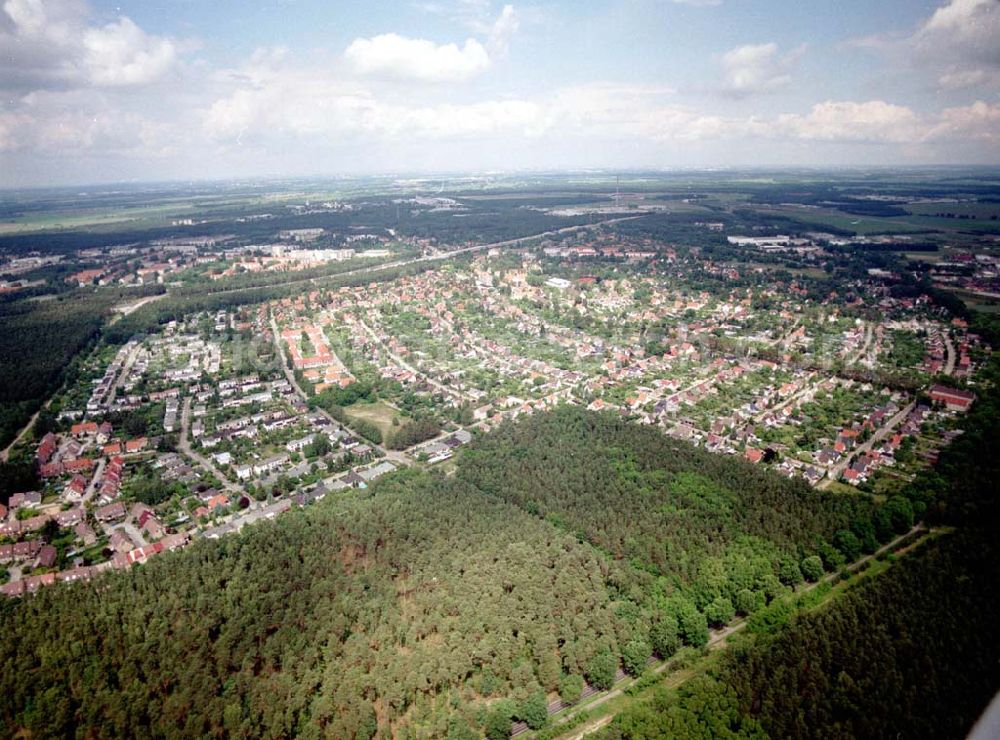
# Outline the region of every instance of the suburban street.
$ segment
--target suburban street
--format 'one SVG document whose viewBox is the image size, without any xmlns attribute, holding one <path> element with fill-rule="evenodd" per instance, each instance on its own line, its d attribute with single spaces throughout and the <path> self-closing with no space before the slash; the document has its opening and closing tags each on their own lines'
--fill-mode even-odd
<svg viewBox="0 0 1000 740">
<path fill-rule="evenodd" d="M 182 407 L 181 426 L 178 444 L 178 448 L 183 454 L 196 462 L 205 470 L 220 481 L 226 490 L 237 495 L 242 495 L 245 491 L 231 481 L 208 459 L 193 450 L 190 445 L 189 438 L 190 412 L 191 398 L 186 397 Z"/>
<path fill-rule="evenodd" d="M 425 382 L 447 395 L 457 399 L 462 402 L 471 401 L 470 397 L 431 378 L 413 366 L 396 353 L 390 350 L 386 344 L 379 338 L 376 332 L 363 321 L 359 319 L 358 322 L 364 330 L 388 355 L 394 362 L 404 369 L 419 377 Z"/>
<path fill-rule="evenodd" d="M 897 427 L 902 420 L 912 411 L 916 404 L 913 401 L 896 414 L 884 425 L 872 435 L 870 439 L 847 455 L 830 469 L 827 478 L 820 482 L 817 488 L 826 488 L 832 481 L 837 480 L 853 459 L 868 452 L 874 444 L 882 440 Z"/>
<path fill-rule="evenodd" d="M 946 363 L 942 374 L 949 376 L 953 375 L 957 357 L 955 346 L 948 332 L 943 332 L 943 336 L 947 352 Z"/>
<path fill-rule="evenodd" d="M 133 365 L 141 348 L 141 344 L 135 343 L 130 350 L 119 374 L 110 390 L 107 401 L 108 406 L 113 405 L 118 391 L 128 376 L 129 371 Z"/>
<path fill-rule="evenodd" d="M 303 390 L 296 380 L 294 373 L 288 365 L 286 357 L 280 342 L 280 335 L 275 318 L 272 313 L 270 317 L 270 323 L 275 345 L 275 349 L 285 376 L 303 402 L 308 402 L 309 397 Z M 390 450 L 379 444 L 369 441 L 367 443 L 389 460 L 404 465 L 411 465 L 415 462 L 403 452 Z M 316 410 L 328 420 L 335 428 L 344 430 L 354 436 L 359 436 L 346 425 L 337 420 L 325 410 L 317 406 Z"/>
</svg>

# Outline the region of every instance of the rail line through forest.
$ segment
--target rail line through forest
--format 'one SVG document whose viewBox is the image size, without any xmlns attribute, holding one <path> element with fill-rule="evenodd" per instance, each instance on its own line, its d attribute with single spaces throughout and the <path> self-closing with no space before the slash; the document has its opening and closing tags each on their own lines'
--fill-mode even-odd
<svg viewBox="0 0 1000 740">
<path fill-rule="evenodd" d="M 547 713 L 549 718 L 573 706 L 578 708 L 564 717 L 556 724 L 563 724 L 582 711 L 588 711 L 622 694 L 627 687 L 623 686 L 603 691 L 586 683 L 578 701 L 572 704 L 559 699 L 548 704 Z M 898 536 L 875 551 L 859 559 L 842 569 L 852 573 L 856 572 L 873 559 L 885 553 L 893 551 L 906 539 L 924 530 L 924 524 L 918 523 L 905 533 Z M 744 617 L 737 620 L 721 629 L 713 630 L 706 647 L 709 650 L 717 650 L 721 648 L 728 637 L 746 628 L 750 620 Z M 807 593 L 824 583 L 833 583 L 840 575 L 841 571 L 833 572 L 795 592 L 797 596 Z M 663 673 L 671 664 L 671 659 L 663 660 L 651 655 L 647 662 L 647 667 L 654 666 L 653 672 L 657 674 Z M 510 737 L 514 737 L 529 731 L 528 723 L 519 721 L 512 725 Z M 624 683 L 629 677 L 620 667 L 615 674 L 614 686 Z M 605 694 L 588 705 L 580 706 L 581 701 L 601 693 Z M 615 715 L 613 714 L 595 718 L 594 722 L 608 721 Z M 928 534 L 937 530 L 927 529 Z"/>
</svg>

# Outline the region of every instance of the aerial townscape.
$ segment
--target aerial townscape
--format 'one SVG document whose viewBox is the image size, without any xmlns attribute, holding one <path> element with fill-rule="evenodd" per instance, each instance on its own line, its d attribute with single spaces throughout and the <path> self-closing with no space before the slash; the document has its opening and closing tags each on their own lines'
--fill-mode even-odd
<svg viewBox="0 0 1000 740">
<path fill-rule="evenodd" d="M 722 0 L 567 11 L 559 2 L 521 8 L 476 0 L 394 8 L 429 37 L 467 28 L 465 46 L 377 31 L 396 21 L 382 8 L 366 19 L 316 6 L 247 9 L 242 34 L 321 45 L 317 31 L 343 14 L 348 43 L 327 74 L 287 48 L 255 45 L 246 62 L 227 61 L 189 29 L 243 15 L 223 6 L 177 10 L 10 0 L 0 8 L 0 89 L 0 259 L 0 734 L 10 737 L 594 738 L 996 737 L 1000 730 L 998 627 L 1000 433 L 1000 109 L 969 94 L 995 99 L 1000 10 L 991 0 L 943 0 L 936 9 L 899 7 L 909 22 L 886 35 L 884 11 L 866 8 L 833 40 L 817 26 L 835 10 L 822 1 L 808 20 L 780 0 L 768 12 L 788 15 L 783 44 L 739 44 L 734 18 L 760 23 Z M 560 68 L 539 42 L 563 44 L 559 22 L 591 39 L 608 33 L 665 62 L 676 58 L 642 26 L 655 23 L 715 61 L 668 90 L 653 82 L 587 82 L 537 103 L 516 51 L 522 37 L 543 76 Z M 777 112 L 807 98 L 793 86 L 840 89 L 825 73 L 806 71 L 831 45 L 882 58 L 885 78 L 908 81 L 913 104 L 816 102 L 809 113 Z M 471 103 L 459 89 L 494 76 L 498 101 Z M 947 107 L 932 115 L 921 87 L 933 74 Z M 573 44 L 563 47 L 587 72 L 597 60 L 618 71 L 620 51 L 585 61 Z M 875 90 L 885 80 L 851 68 L 846 85 Z"/>
</svg>

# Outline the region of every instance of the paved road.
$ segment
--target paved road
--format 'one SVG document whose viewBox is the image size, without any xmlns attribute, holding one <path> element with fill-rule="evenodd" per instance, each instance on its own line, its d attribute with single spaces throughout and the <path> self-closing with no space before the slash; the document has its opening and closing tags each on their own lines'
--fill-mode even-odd
<svg viewBox="0 0 1000 740">
<path fill-rule="evenodd" d="M 98 459 L 96 468 L 90 481 L 83 495 L 81 496 L 80 505 L 85 505 L 93 496 L 97 490 L 102 474 L 107 462 L 107 458 L 102 457 Z"/>
<path fill-rule="evenodd" d="M 560 235 L 608 224 L 640 218 L 643 214 L 627 216 L 603 220 L 592 223 L 569 226 L 532 235 L 486 244 L 471 246 L 438 254 L 374 265 L 360 267 L 352 270 L 324 277 L 298 279 L 260 287 L 268 288 L 296 284 L 319 283 L 324 280 L 362 274 L 369 274 L 417 263 L 443 261 L 459 255 L 506 246 L 513 246 L 536 239 Z M 37 412 L 14 441 L 7 448 L 0 452 L 0 461 L 6 462 L 11 449 L 29 432 L 37 417 Z M 251 287 L 241 287 L 212 292 L 208 295 L 218 295 L 255 289 Z M 144 299 L 143 304 L 165 297 L 169 293 L 164 293 Z M 112 322 L 113 323 L 124 314 L 120 313 Z M 130 310 L 134 310 L 140 306 L 135 305 Z"/>
<path fill-rule="evenodd" d="M 270 321 L 276 351 L 286 378 L 303 402 L 308 402 L 309 397 L 299 385 L 292 370 L 288 365 L 280 340 L 280 335 L 275 318 L 272 311 Z M 414 460 L 402 452 L 389 450 L 381 445 L 368 441 L 369 445 L 380 452 L 386 459 L 404 465 L 412 465 Z M 335 418 L 325 410 L 317 406 L 316 410 L 328 420 L 335 428 L 345 430 L 354 436 L 361 436 L 354 432 L 347 426 Z"/>
<path fill-rule="evenodd" d="M 948 331 L 944 331 L 943 336 L 946 347 L 947 355 L 946 363 L 943 372 L 946 376 L 952 376 L 956 362 L 956 350 Z"/>
<path fill-rule="evenodd" d="M 113 385 L 105 402 L 105 407 L 109 409 L 113 408 L 117 393 L 124 382 L 136 359 L 139 351 L 141 348 L 141 344 L 137 342 L 130 349 L 123 363 L 122 368 Z"/>
<path fill-rule="evenodd" d="M 120 525 L 120 528 L 124 530 L 140 547 L 145 547 L 148 543 L 142 532 L 130 521 L 126 521 Z"/>
<path fill-rule="evenodd" d="M 848 364 L 854 364 L 861 363 L 868 353 L 873 339 L 872 324 L 869 322 L 865 322 L 865 332 L 862 346 Z"/>
<path fill-rule="evenodd" d="M 190 445 L 188 434 L 190 423 L 190 412 L 191 400 L 188 396 L 184 401 L 181 417 L 181 427 L 178 445 L 178 449 L 185 455 L 193 460 L 208 472 L 222 482 L 223 487 L 230 492 L 238 496 L 244 494 L 245 490 L 231 481 L 207 458 L 194 451 Z"/>
<path fill-rule="evenodd" d="M 771 347 L 779 345 L 786 346 L 791 336 L 798 328 L 800 324 L 799 319 L 795 319 L 792 325 L 787 332 L 775 338 L 765 342 L 762 342 L 763 346 Z"/>
<path fill-rule="evenodd" d="M 851 461 L 861 455 L 868 452 L 874 444 L 885 438 L 912 410 L 916 406 L 915 402 L 911 402 L 894 416 L 884 425 L 872 435 L 870 439 L 846 456 L 829 470 L 827 477 L 820 482 L 817 488 L 825 488 L 834 480 L 838 479 Z"/>
<path fill-rule="evenodd" d="M 811 383 L 816 373 L 811 371 L 805 378 L 805 385 L 799 390 L 795 392 L 787 398 L 774 406 L 763 410 L 753 417 L 754 422 L 758 422 L 765 417 L 780 411 L 792 403 L 803 397 L 811 391 L 815 391 L 820 383 Z"/>
<path fill-rule="evenodd" d="M 267 288 L 300 284 L 319 284 L 326 280 L 363 274 L 370 274 L 413 264 L 448 260 L 458 255 L 507 246 L 513 246 L 536 239 L 560 235 L 618 222 L 636 219 L 646 214 L 619 217 L 591 223 L 569 226 L 536 234 L 485 244 L 471 246 L 436 254 L 365 266 L 321 277 L 303 278 L 256 287 Z M 218 295 L 255 289 L 255 287 L 240 287 L 215 291 L 206 295 Z"/>
<path fill-rule="evenodd" d="M 378 336 L 376 332 L 363 321 L 359 319 L 358 323 L 372 339 L 384 349 L 391 359 L 404 369 L 421 378 L 431 385 L 447 395 L 457 398 L 460 402 L 473 401 L 471 397 L 447 386 L 431 378 L 421 371 L 410 364 L 399 355 L 391 351 L 388 347 Z"/>
</svg>

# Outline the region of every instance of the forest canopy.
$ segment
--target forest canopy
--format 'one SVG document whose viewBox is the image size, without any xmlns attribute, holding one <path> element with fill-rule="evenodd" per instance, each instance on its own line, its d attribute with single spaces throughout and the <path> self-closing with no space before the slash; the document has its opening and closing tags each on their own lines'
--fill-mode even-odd
<svg viewBox="0 0 1000 740">
<path fill-rule="evenodd" d="M 708 624 L 734 618 L 736 606 L 754 610 L 802 578 L 788 578 L 789 565 L 868 509 L 858 501 L 825 499 L 798 485 L 608 417 L 566 408 L 502 428 L 484 437 L 459 461 L 457 476 L 405 470 L 362 492 L 346 493 L 219 541 L 207 541 L 97 582 L 45 589 L 36 595 L 0 605 L 9 636 L 0 649 L 0 719 L 7 734 L 24 727 L 39 735 L 62 735 L 79 726 L 99 736 L 119 736 L 143 728 L 151 734 L 314 734 L 369 737 L 377 730 L 408 728 L 441 737 L 459 726 L 480 732 L 490 718 L 482 712 L 489 698 L 510 700 L 510 718 L 537 718 L 538 697 L 584 679 L 598 685 L 619 666 L 638 673 L 651 653 L 668 654 L 683 644 L 704 645 Z M 642 512 L 655 512 L 656 532 L 642 523 Z"/>
</svg>

